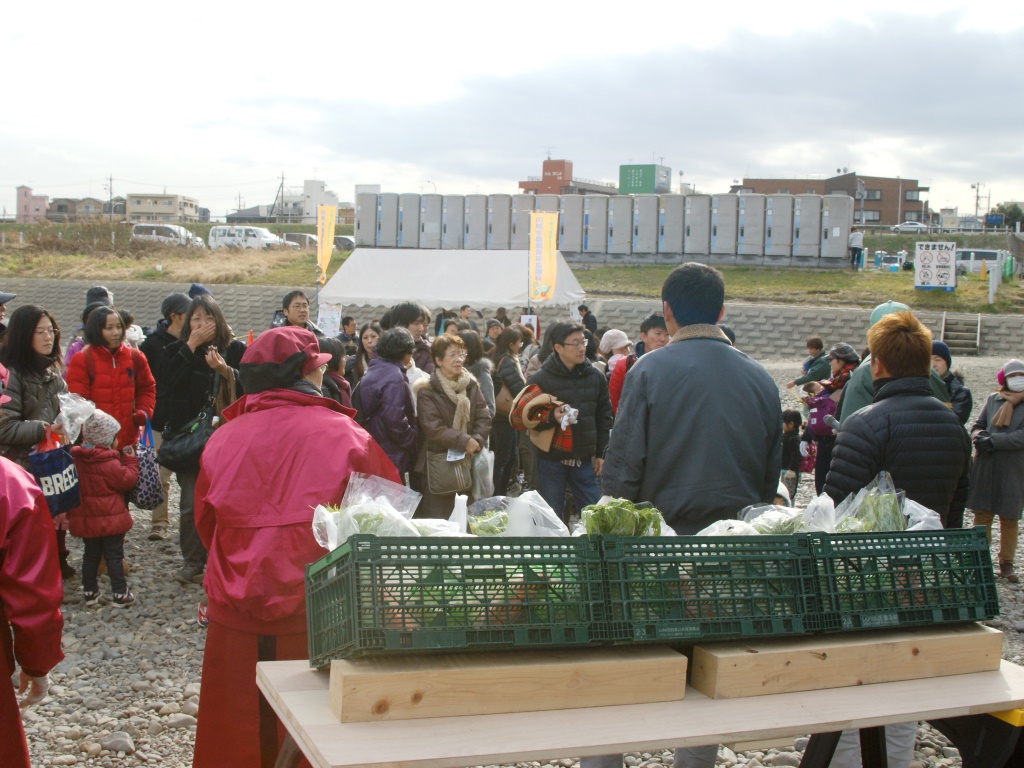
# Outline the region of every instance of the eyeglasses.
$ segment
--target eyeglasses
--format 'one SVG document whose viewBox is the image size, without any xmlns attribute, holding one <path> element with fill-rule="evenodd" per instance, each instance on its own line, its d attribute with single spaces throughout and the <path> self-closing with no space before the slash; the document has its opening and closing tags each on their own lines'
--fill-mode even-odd
<svg viewBox="0 0 1024 768">
<path fill-rule="evenodd" d="M 299 311 L 304 310 L 309 310 L 309 304 L 290 304 L 290 309 Z"/>
<path fill-rule="evenodd" d="M 561 346 L 566 347 L 576 347 L 574 348 L 586 347 L 587 343 L 586 341 L 576 341 L 578 342 L 566 343 L 561 344 Z"/>
<path fill-rule="evenodd" d="M 451 352 L 451 351 L 446 353 L 445 357 L 449 359 L 462 360 L 466 359 L 468 355 L 466 351 L 457 351 Z"/>
<path fill-rule="evenodd" d="M 39 336 L 49 336 L 51 337 L 55 336 L 55 331 L 52 329 L 37 329 L 34 331 L 34 335 Z"/>
</svg>

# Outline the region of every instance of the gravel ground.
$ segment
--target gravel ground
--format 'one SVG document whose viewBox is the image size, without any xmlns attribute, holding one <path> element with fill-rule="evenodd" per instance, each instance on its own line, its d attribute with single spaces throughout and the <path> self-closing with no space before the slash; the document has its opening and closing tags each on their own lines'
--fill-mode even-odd
<svg viewBox="0 0 1024 768">
<path fill-rule="evenodd" d="M 191 765 L 205 632 L 196 623 L 196 606 L 202 591 L 198 585 L 181 586 L 171 578 L 181 562 L 177 544 L 177 489 L 172 481 L 171 506 L 171 538 L 156 543 L 147 539 L 149 513 L 133 510 L 136 524 L 126 541 L 126 556 L 132 567 L 128 583 L 137 596 L 137 604 L 123 611 L 104 605 L 87 609 L 81 602 L 80 582 L 76 577 L 66 584 L 64 645 L 66 658 L 53 672 L 49 698 L 24 714 L 34 765 L 128 766 L 151 765 L 175 767 Z M 989 624 L 1004 631 L 1003 657 L 1019 664 L 1024 656 L 1024 595 L 1021 586 L 998 582 L 1002 615 Z M 791 745 L 736 753 L 723 747 L 717 766 L 796 766 L 806 741 L 802 736 Z M 922 725 L 912 768 L 962 765 L 958 754 L 940 734 Z M 956 359 L 954 367 L 962 369 L 973 392 L 976 413 L 992 387 L 1003 358 L 965 358 Z M 783 385 L 800 369 L 798 360 L 762 360 L 779 384 L 785 408 L 797 403 Z M 627 755 L 626 765 L 653 768 L 672 763 L 670 750 Z M 802 477 L 797 503 L 804 505 L 813 495 L 812 478 Z M 576 761 L 565 759 L 544 763 L 523 763 L 531 768 L 574 768 Z M 73 565 L 79 566 L 82 549 L 80 540 L 69 538 Z M 103 576 L 100 589 L 109 593 L 109 582 Z M 1017 571 L 1024 571 L 1024 564 L 1018 554 Z"/>
</svg>

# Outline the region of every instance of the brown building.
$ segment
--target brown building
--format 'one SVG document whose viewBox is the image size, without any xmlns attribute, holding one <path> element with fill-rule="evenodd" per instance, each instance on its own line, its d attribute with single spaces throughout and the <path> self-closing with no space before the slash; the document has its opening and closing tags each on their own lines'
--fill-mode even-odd
<svg viewBox="0 0 1024 768">
<path fill-rule="evenodd" d="M 46 217 L 49 221 L 60 222 L 65 222 L 98 217 L 107 211 L 107 203 L 98 199 L 89 197 L 80 199 L 74 198 L 54 198 L 51 202 Z"/>
<path fill-rule="evenodd" d="M 847 194 L 855 199 L 861 182 L 864 190 L 863 211 L 863 222 L 861 218 L 861 201 L 856 200 L 854 210 L 854 223 L 879 226 L 890 226 L 906 221 L 932 222 L 933 212 L 928 208 L 927 199 L 928 187 L 920 187 L 917 179 L 860 176 L 854 173 L 847 173 L 825 179 L 798 179 L 744 178 L 742 184 L 734 185 L 730 191 L 761 194 Z"/>
<path fill-rule="evenodd" d="M 520 181 L 518 187 L 526 194 L 596 194 L 615 195 L 619 191 L 614 183 L 573 178 L 573 163 L 568 160 L 556 160 L 548 159 L 543 162 L 541 177 L 530 177 L 525 181 Z"/>
</svg>

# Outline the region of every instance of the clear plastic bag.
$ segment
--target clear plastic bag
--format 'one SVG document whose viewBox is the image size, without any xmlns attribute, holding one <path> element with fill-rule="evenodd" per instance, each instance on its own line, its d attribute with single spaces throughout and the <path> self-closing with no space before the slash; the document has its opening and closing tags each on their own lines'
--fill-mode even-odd
<svg viewBox="0 0 1024 768">
<path fill-rule="evenodd" d="M 74 444 L 77 440 L 83 425 L 97 409 L 94 403 L 78 394 L 70 393 L 59 393 L 58 398 L 60 405 L 60 413 L 56 421 L 62 424 L 64 433 L 68 440 L 69 444 Z"/>
<path fill-rule="evenodd" d="M 457 494 L 454 501 L 453 510 L 448 520 L 454 524 L 460 534 L 468 534 L 468 520 L 467 505 L 468 497 L 461 494 Z"/>
<path fill-rule="evenodd" d="M 423 495 L 401 484 L 393 482 L 377 476 L 354 472 L 351 476 L 342 501 L 342 507 L 365 500 L 383 498 L 387 500 L 396 511 L 407 518 L 412 518 Z"/>
<path fill-rule="evenodd" d="M 450 520 L 427 518 L 414 518 L 411 522 L 418 532 L 420 536 L 426 537 L 447 536 L 469 536 L 459 526 L 456 522 Z"/>
<path fill-rule="evenodd" d="M 312 526 L 314 537 L 321 546 L 332 551 L 342 544 L 354 533 L 367 533 L 382 536 L 420 536 L 419 531 L 410 521 L 421 497 L 419 493 L 385 479 L 360 473 L 352 473 L 340 506 L 320 505 L 315 509 Z"/>
<path fill-rule="evenodd" d="M 835 512 L 837 533 L 863 532 L 889 532 L 906 530 L 906 519 L 901 511 L 901 505 L 904 494 L 895 489 L 890 475 L 883 470 L 866 486 L 856 494 L 852 494 L 837 506 Z"/>
<path fill-rule="evenodd" d="M 740 520 L 719 520 L 697 533 L 696 536 L 729 536 L 760 535 L 760 533 L 750 524 Z"/>
<path fill-rule="evenodd" d="M 907 523 L 907 531 L 943 530 L 941 517 L 938 513 L 908 498 L 904 502 L 902 511 Z"/>
<path fill-rule="evenodd" d="M 822 493 L 811 501 L 803 511 L 803 530 L 830 533 L 835 533 L 836 523 L 836 512 L 833 500 L 826 493 Z"/>
<path fill-rule="evenodd" d="M 494 452 L 484 449 L 472 456 L 472 481 L 471 494 L 473 498 L 479 499 L 493 496 L 494 490 L 493 480 Z"/>
<path fill-rule="evenodd" d="M 479 536 L 550 537 L 569 536 L 568 529 L 558 516 L 536 491 L 530 491 L 518 497 L 495 496 L 479 500 L 468 508 L 468 527 L 470 532 Z"/>
<path fill-rule="evenodd" d="M 790 534 L 800 532 L 803 528 L 803 516 L 799 509 L 761 503 L 749 506 L 740 511 L 739 517 L 741 521 L 748 523 L 756 529 L 760 534 Z"/>
<path fill-rule="evenodd" d="M 581 512 L 581 518 L 573 532 L 573 536 L 600 534 L 610 535 L 639 536 L 675 535 L 675 533 L 665 522 L 661 512 L 648 502 L 634 503 L 626 499 L 602 496 L 597 503 L 584 508 Z"/>
</svg>

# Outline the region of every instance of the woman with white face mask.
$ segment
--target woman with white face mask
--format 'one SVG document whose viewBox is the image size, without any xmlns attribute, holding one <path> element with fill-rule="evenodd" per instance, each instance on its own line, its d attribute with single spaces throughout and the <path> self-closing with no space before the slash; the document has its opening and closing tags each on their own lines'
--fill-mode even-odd
<svg viewBox="0 0 1024 768">
<path fill-rule="evenodd" d="M 994 516 L 1000 517 L 999 575 L 1013 583 L 1019 582 L 1014 567 L 1019 523 L 1024 505 L 1024 400 L 1024 361 L 1013 359 L 1005 364 L 996 376 L 1000 387 L 989 396 L 981 413 L 970 430 L 975 449 L 967 507 L 973 511 L 975 525 L 985 525 L 990 540 Z"/>
</svg>

